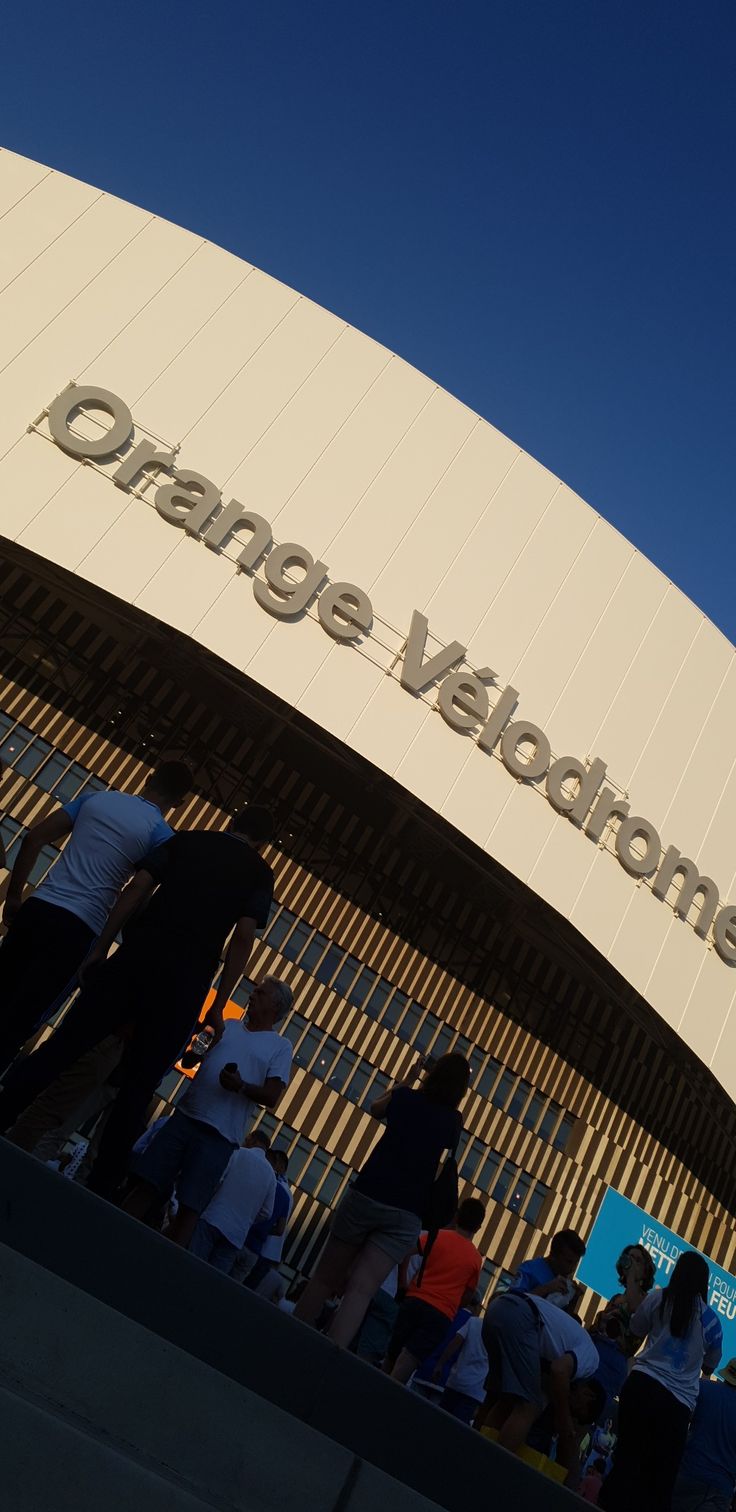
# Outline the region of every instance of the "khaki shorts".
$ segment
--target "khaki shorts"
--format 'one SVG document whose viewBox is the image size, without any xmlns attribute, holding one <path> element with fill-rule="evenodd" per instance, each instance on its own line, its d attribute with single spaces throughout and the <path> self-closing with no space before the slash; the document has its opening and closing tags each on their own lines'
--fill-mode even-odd
<svg viewBox="0 0 736 1512">
<path fill-rule="evenodd" d="M 416 1249 L 421 1227 L 419 1216 L 405 1210 L 381 1203 L 365 1195 L 352 1186 L 348 1190 L 335 1212 L 329 1236 L 342 1243 L 359 1248 L 369 1241 L 383 1251 L 397 1264 Z"/>
</svg>

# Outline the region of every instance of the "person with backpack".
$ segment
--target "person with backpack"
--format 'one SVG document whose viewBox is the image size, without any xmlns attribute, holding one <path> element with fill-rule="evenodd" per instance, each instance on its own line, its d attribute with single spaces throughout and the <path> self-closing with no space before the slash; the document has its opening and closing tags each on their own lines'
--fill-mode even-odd
<svg viewBox="0 0 736 1512">
<path fill-rule="evenodd" d="M 407 1287 L 404 1301 L 398 1315 L 386 1357 L 386 1371 L 398 1382 L 406 1384 L 415 1371 L 445 1342 L 448 1330 L 465 1299 L 476 1292 L 484 1260 L 471 1240 L 485 1219 L 485 1207 L 477 1198 L 468 1198 L 459 1205 L 453 1224 L 440 1230 L 430 1244 L 432 1234 L 422 1233 L 418 1243 L 418 1253 L 423 1257 L 418 1272 Z"/>
<path fill-rule="evenodd" d="M 679 1256 L 666 1289 L 653 1289 L 632 1315 L 629 1326 L 634 1337 L 647 1342 L 633 1365 L 620 1397 L 617 1436 L 611 1471 L 604 1482 L 598 1504 L 609 1512 L 669 1512 L 675 1481 L 687 1441 L 689 1425 L 697 1403 L 701 1373 L 710 1376 L 719 1364 L 722 1348 L 722 1327 L 716 1314 L 707 1302 L 709 1271 L 707 1260 L 695 1251 L 687 1251 Z"/>
<path fill-rule="evenodd" d="M 393 1086 L 371 1104 L 370 1113 L 387 1121 L 385 1130 L 334 1214 L 330 1232 L 313 1276 L 295 1311 L 296 1318 L 314 1324 L 329 1296 L 343 1297 L 327 1331 L 332 1341 L 347 1349 L 358 1331 L 371 1301 L 395 1265 L 416 1252 L 421 1229 L 436 1230 L 449 1221 L 457 1207 L 457 1170 L 453 1156 L 445 1159 L 445 1151 L 455 1152 L 462 1132 L 462 1120 L 458 1110 L 470 1082 L 470 1065 L 460 1054 L 447 1054 L 429 1067 L 420 1060 L 405 1083 Z M 421 1073 L 424 1077 L 419 1088 L 413 1085 Z"/>
</svg>

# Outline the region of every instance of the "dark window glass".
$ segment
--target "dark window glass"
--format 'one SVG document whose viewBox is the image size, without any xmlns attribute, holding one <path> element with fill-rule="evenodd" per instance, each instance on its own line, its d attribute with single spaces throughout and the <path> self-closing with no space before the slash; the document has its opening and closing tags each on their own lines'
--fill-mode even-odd
<svg viewBox="0 0 736 1512">
<path fill-rule="evenodd" d="M 33 734 L 31 730 L 24 726 L 18 724 L 12 732 L 5 737 L 0 745 L 0 756 L 8 766 L 16 768 L 19 757 L 33 739 Z"/>
<path fill-rule="evenodd" d="M 338 1159 L 334 1159 L 318 1191 L 319 1200 L 329 1206 L 334 1203 L 350 1174 L 350 1168 L 343 1162 Z"/>
<path fill-rule="evenodd" d="M 551 1102 L 548 1107 L 538 1131 L 541 1138 L 547 1141 L 551 1141 L 553 1137 L 563 1111 L 559 1105 Z"/>
<path fill-rule="evenodd" d="M 89 775 L 83 767 L 76 763 L 72 763 L 53 790 L 55 798 L 62 804 L 66 804 L 76 797 L 82 789 L 90 794 L 92 790 L 87 781 Z M 37 782 L 42 785 L 42 779 L 44 770 L 37 778 Z"/>
<path fill-rule="evenodd" d="M 59 856 L 60 852 L 55 846 L 47 845 L 41 849 L 32 866 L 29 875 L 29 881 L 34 887 L 39 885 Z"/>
<path fill-rule="evenodd" d="M 319 1052 L 312 1066 L 312 1074 L 322 1080 L 327 1079 L 330 1071 L 342 1047 L 339 1041 L 332 1036 L 328 1036 L 320 1046 Z"/>
<path fill-rule="evenodd" d="M 0 711 L 0 742 L 4 742 L 6 737 L 12 728 L 14 722 L 11 716 L 5 713 Z"/>
<path fill-rule="evenodd" d="M 447 1025 L 443 1025 L 440 1030 L 439 1034 L 431 1047 L 431 1053 L 436 1060 L 451 1050 L 455 1036 L 455 1030 Z"/>
<path fill-rule="evenodd" d="M 345 958 L 347 952 L 335 945 L 331 945 L 329 949 L 315 970 L 314 974 L 317 980 L 324 984 L 329 984 L 336 971 Z"/>
<path fill-rule="evenodd" d="M 293 1062 L 306 1070 L 319 1050 L 325 1037 L 324 1032 L 313 1025 L 308 1031 L 295 1053 Z"/>
<path fill-rule="evenodd" d="M 303 952 L 299 960 L 299 964 L 302 970 L 311 974 L 328 946 L 329 942 L 326 936 L 320 932 L 316 932 Z"/>
<path fill-rule="evenodd" d="M 396 990 L 388 1003 L 382 1019 L 383 1024 L 388 1028 L 395 1030 L 401 1019 L 408 1004 L 408 997 L 403 991 Z"/>
<path fill-rule="evenodd" d="M 52 754 L 53 748 L 48 742 L 37 736 L 18 756 L 13 764 L 15 771 L 27 777 L 32 777 L 48 756 Z"/>
<path fill-rule="evenodd" d="M 167 1074 L 160 1083 L 156 1090 L 157 1096 L 168 1101 L 172 1099 L 181 1080 L 181 1074 L 173 1068 Z M 188 1079 L 186 1085 L 190 1084 Z"/>
<path fill-rule="evenodd" d="M 465 1036 L 458 1036 L 453 1047 L 453 1052 L 463 1055 L 466 1059 L 470 1060 L 473 1048 L 470 1041 Z"/>
<path fill-rule="evenodd" d="M 486 1259 L 483 1264 L 479 1281 L 478 1288 L 484 1300 L 488 1292 L 491 1288 L 498 1272 L 498 1267 L 491 1261 Z"/>
<path fill-rule="evenodd" d="M 563 1117 L 555 1133 L 553 1142 L 555 1147 L 559 1150 L 564 1150 L 577 1121 L 575 1115 L 565 1112 Z"/>
<path fill-rule="evenodd" d="M 360 968 L 361 964 L 358 958 L 348 953 L 333 983 L 333 990 L 340 996 L 347 997 L 350 988 Z"/>
<path fill-rule="evenodd" d="M 494 1290 L 494 1295 L 499 1295 L 508 1290 L 514 1280 L 514 1274 L 506 1270 L 501 1270 L 498 1276 Z"/>
<path fill-rule="evenodd" d="M 418 1052 L 422 1054 L 427 1052 L 437 1029 L 439 1026 L 439 1020 L 432 1013 L 427 1013 L 414 1039 L 414 1043 Z M 421 1010 L 421 1006 L 417 1005 Z"/>
<path fill-rule="evenodd" d="M 493 1093 L 492 1100 L 494 1106 L 505 1109 L 510 1098 L 517 1080 L 516 1076 L 512 1072 L 505 1070 L 502 1074 Z"/>
<path fill-rule="evenodd" d="M 491 1058 L 482 1070 L 478 1079 L 476 1090 L 484 1097 L 490 1098 L 497 1080 L 502 1068 L 500 1063 L 496 1060 Z"/>
<path fill-rule="evenodd" d="M 364 1093 L 362 1100 L 364 1104 L 371 1103 L 385 1092 L 386 1092 L 391 1084 L 391 1078 L 379 1071 L 377 1071 L 370 1085 Z"/>
<path fill-rule="evenodd" d="M 512 1161 L 505 1161 L 492 1192 L 493 1199 L 498 1202 L 505 1202 L 510 1190 L 518 1175 L 519 1168 Z"/>
<path fill-rule="evenodd" d="M 275 916 L 265 933 L 264 937 L 273 949 L 279 950 L 285 938 L 295 921 L 296 917 L 292 912 L 283 908 L 280 913 Z"/>
<path fill-rule="evenodd" d="M 540 1182 L 537 1182 L 534 1187 L 528 1203 L 523 1215 L 526 1221 L 532 1224 L 536 1224 L 539 1220 L 542 1208 L 546 1199 L 549 1194 L 550 1189 Z"/>
<path fill-rule="evenodd" d="M 8 869 L 12 869 L 25 832 L 19 822 L 10 816 L 4 816 L 2 820 L 2 831 L 6 854 L 6 861 Z"/>
<path fill-rule="evenodd" d="M 477 1169 L 482 1158 L 486 1153 L 485 1143 L 477 1138 L 473 1138 L 460 1168 L 460 1174 L 469 1181 L 474 1181 Z"/>
<path fill-rule="evenodd" d="M 328 1085 L 337 1091 L 341 1091 L 352 1074 L 358 1062 L 357 1052 L 345 1048 L 333 1066 L 327 1079 Z"/>
<path fill-rule="evenodd" d="M 364 1010 L 371 1018 L 377 1019 L 381 1017 L 388 997 L 392 990 L 391 984 L 384 979 L 379 978 L 370 996 L 363 1004 Z"/>
<path fill-rule="evenodd" d="M 249 979 L 243 978 L 231 994 L 230 1001 L 236 1003 L 238 1006 L 245 1007 L 253 990 L 255 984 Z"/>
<path fill-rule="evenodd" d="M 520 1213 L 532 1187 L 532 1177 L 527 1173 L 521 1172 L 511 1188 L 507 1202 L 507 1206 L 515 1213 Z"/>
<path fill-rule="evenodd" d="M 279 1125 L 279 1121 L 272 1113 L 264 1112 L 258 1121 L 258 1127 L 265 1132 L 265 1133 L 273 1143 Z"/>
<path fill-rule="evenodd" d="M 281 1031 L 290 1041 L 294 1047 L 308 1027 L 308 1021 L 300 1013 L 293 1013 L 283 1027 Z"/>
<path fill-rule="evenodd" d="M 301 1189 L 311 1193 L 316 1192 L 326 1173 L 331 1158 L 327 1152 L 318 1147 L 302 1173 L 300 1183 Z"/>
<path fill-rule="evenodd" d="M 397 1030 L 401 1038 L 409 1043 L 414 1042 L 424 1010 L 418 1003 L 410 1002 Z"/>
<path fill-rule="evenodd" d="M 44 763 L 36 777 L 37 785 L 47 792 L 52 792 L 60 781 L 70 764 L 67 756 L 59 752 L 54 752 Z M 59 802 L 68 801 L 74 796 L 73 792 L 69 794 L 69 799 L 60 797 Z M 77 788 L 82 784 L 78 781 Z"/>
<path fill-rule="evenodd" d="M 84 786 L 85 793 L 103 792 L 108 790 L 108 784 L 101 779 L 93 776 L 88 776 Z"/>
<path fill-rule="evenodd" d="M 284 942 L 281 948 L 281 953 L 289 960 L 296 961 L 313 933 L 312 928 L 304 920 L 298 920 L 290 935 Z"/>
<path fill-rule="evenodd" d="M 348 995 L 349 1001 L 354 1002 L 356 1009 L 361 1009 L 376 979 L 375 971 L 370 971 L 370 966 L 365 966 L 359 977 L 350 985 Z"/>
<path fill-rule="evenodd" d="M 289 1155 L 289 1161 L 288 1174 L 290 1181 L 301 1185 L 301 1174 L 315 1148 L 314 1143 L 303 1136 L 299 1136 L 293 1149 Z"/>
<path fill-rule="evenodd" d="M 360 1060 L 345 1090 L 345 1096 L 355 1103 L 361 1103 L 367 1086 L 373 1074 L 373 1069 L 368 1062 Z"/>
<path fill-rule="evenodd" d="M 547 1103 L 547 1097 L 535 1091 L 524 1113 L 523 1120 L 524 1126 L 535 1131 Z"/>
<path fill-rule="evenodd" d="M 476 1184 L 486 1191 L 490 1191 L 496 1178 L 501 1159 L 500 1155 L 496 1151 L 487 1151 L 476 1181 Z"/>
<path fill-rule="evenodd" d="M 533 1089 L 530 1083 L 522 1079 L 518 1083 L 515 1089 L 507 1110 L 511 1116 L 518 1119 Z"/>
</svg>

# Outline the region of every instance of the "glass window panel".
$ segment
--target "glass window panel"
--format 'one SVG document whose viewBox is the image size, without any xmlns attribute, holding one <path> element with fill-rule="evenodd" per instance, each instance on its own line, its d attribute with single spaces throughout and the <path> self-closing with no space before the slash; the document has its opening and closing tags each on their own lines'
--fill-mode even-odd
<svg viewBox="0 0 736 1512">
<path fill-rule="evenodd" d="M 347 997 L 350 989 L 361 966 L 359 959 L 352 955 L 348 954 L 333 983 L 333 990 L 340 996 Z"/>
<path fill-rule="evenodd" d="M 550 1101 L 550 1103 L 538 1131 L 541 1138 L 548 1141 L 552 1140 L 554 1134 L 558 1124 L 562 1111 L 560 1106 Z"/>
<path fill-rule="evenodd" d="M 273 1141 L 276 1135 L 279 1125 L 279 1121 L 272 1113 L 264 1112 L 258 1121 L 258 1127 Z"/>
<path fill-rule="evenodd" d="M 469 1057 L 469 1061 L 471 1072 L 470 1085 L 475 1087 L 484 1065 L 485 1057 L 482 1051 L 476 1048 L 473 1048 Z"/>
<path fill-rule="evenodd" d="M 388 997 L 392 989 L 391 984 L 384 979 L 379 979 L 369 998 L 364 1003 L 364 1010 L 371 1018 L 376 1019 L 381 1017 Z"/>
<path fill-rule="evenodd" d="M 391 997 L 384 1012 L 382 1020 L 385 1027 L 395 1030 L 403 1015 L 408 1003 L 408 996 L 402 991 L 396 990 Z"/>
<path fill-rule="evenodd" d="M 24 832 L 19 822 L 9 816 L 4 816 L 2 820 L 2 831 L 6 854 L 6 861 L 8 869 L 12 869 Z"/>
<path fill-rule="evenodd" d="M 315 970 L 314 974 L 317 980 L 325 984 L 329 984 L 332 978 L 345 957 L 346 953 L 343 949 L 335 945 L 331 945 L 329 949 Z"/>
<path fill-rule="evenodd" d="M 267 930 L 264 937 L 272 948 L 279 950 L 296 917 L 292 912 L 283 908 L 280 913 L 274 918 Z"/>
<path fill-rule="evenodd" d="M 463 1055 L 466 1059 L 470 1060 L 471 1054 L 473 1048 L 470 1041 L 465 1036 L 458 1036 L 453 1047 L 454 1052 Z"/>
<path fill-rule="evenodd" d="M 468 1180 L 473 1181 L 479 1164 L 486 1151 L 486 1147 L 482 1141 L 477 1138 L 473 1138 L 460 1168 L 460 1174 Z"/>
<path fill-rule="evenodd" d="M 498 1268 L 492 1261 L 486 1259 L 483 1264 L 481 1271 L 478 1288 L 484 1300 L 488 1292 L 492 1286 L 497 1274 Z"/>
<path fill-rule="evenodd" d="M 555 1133 L 553 1142 L 556 1149 L 563 1150 L 566 1146 L 577 1120 L 574 1114 L 565 1112 L 560 1124 Z"/>
<path fill-rule="evenodd" d="M 281 946 L 281 953 L 289 960 L 296 961 L 314 931 L 304 920 L 298 920 L 290 935 Z"/>
<path fill-rule="evenodd" d="M 494 1294 L 499 1295 L 508 1290 L 515 1278 L 513 1273 L 506 1270 L 501 1270 L 496 1283 Z"/>
<path fill-rule="evenodd" d="M 342 1161 L 335 1159 L 326 1174 L 318 1191 L 319 1201 L 332 1206 L 350 1174 L 350 1168 Z"/>
<path fill-rule="evenodd" d="M 60 752 L 54 752 L 44 763 L 36 777 L 37 784 L 45 791 L 52 792 L 70 765 L 69 758 Z"/>
<path fill-rule="evenodd" d="M 504 1070 L 493 1093 L 492 1100 L 494 1106 L 501 1108 L 505 1108 L 510 1098 L 517 1080 L 515 1074 L 507 1070 Z"/>
<path fill-rule="evenodd" d="M 505 1161 L 492 1192 L 493 1200 L 504 1203 L 509 1192 L 518 1175 L 519 1169 L 512 1161 Z"/>
<path fill-rule="evenodd" d="M 337 1091 L 342 1090 L 355 1068 L 359 1059 L 356 1052 L 350 1049 L 344 1049 L 336 1062 L 333 1066 L 327 1079 L 328 1085 Z"/>
<path fill-rule="evenodd" d="M 424 1011 L 418 1003 L 410 1003 L 397 1031 L 401 1038 L 411 1044 L 414 1040 Z"/>
<path fill-rule="evenodd" d="M 315 1026 L 311 1026 L 294 1055 L 294 1063 L 306 1069 L 317 1054 L 325 1038 L 324 1032 Z"/>
<path fill-rule="evenodd" d="M 300 1183 L 302 1190 L 312 1193 L 316 1192 L 327 1171 L 331 1156 L 324 1150 L 317 1148 L 308 1164 L 302 1173 Z"/>
<path fill-rule="evenodd" d="M 281 1032 L 289 1039 L 294 1047 L 307 1028 L 308 1022 L 300 1013 L 293 1013 L 284 1026 Z"/>
<path fill-rule="evenodd" d="M 328 938 L 320 932 L 316 932 L 300 957 L 299 964 L 302 970 L 311 974 L 329 944 Z"/>
<path fill-rule="evenodd" d="M 520 1213 L 532 1187 L 532 1177 L 527 1173 L 521 1171 L 510 1191 L 507 1203 L 508 1208 L 515 1213 Z"/>
<path fill-rule="evenodd" d="M 377 980 L 377 974 L 369 968 L 364 967 L 357 979 L 353 981 L 347 994 L 351 1003 L 358 1007 L 362 1007 L 367 997 Z"/>
<path fill-rule="evenodd" d="M 84 786 L 85 793 L 107 791 L 109 785 L 100 778 L 92 776 L 88 776 Z"/>
<path fill-rule="evenodd" d="M 41 765 L 52 752 L 53 748 L 50 743 L 37 736 L 18 756 L 13 764 L 15 771 L 27 777 L 31 778 Z"/>
<path fill-rule="evenodd" d="M 377 1071 L 370 1085 L 366 1090 L 362 1099 L 363 1103 L 371 1103 L 389 1089 L 392 1083 L 392 1079 L 382 1072 Z"/>
<path fill-rule="evenodd" d="M 156 1094 L 162 1099 L 171 1100 L 182 1079 L 180 1073 L 174 1069 L 171 1069 L 160 1083 L 156 1090 Z M 190 1085 L 188 1079 L 186 1085 Z"/>
<path fill-rule="evenodd" d="M 419 1053 L 424 1055 L 428 1050 L 434 1036 L 440 1026 L 440 1022 L 435 1015 L 428 1012 L 415 1038 L 414 1042 Z"/>
<path fill-rule="evenodd" d="M 360 1103 L 373 1073 L 373 1069 L 367 1061 L 360 1060 L 345 1090 L 345 1096 L 355 1103 Z"/>
<path fill-rule="evenodd" d="M 537 1182 L 532 1191 L 531 1197 L 523 1215 L 525 1220 L 531 1224 L 537 1224 L 539 1220 L 542 1208 L 546 1199 L 549 1194 L 550 1189 L 540 1182 Z"/>
<path fill-rule="evenodd" d="M 500 1063 L 496 1060 L 491 1058 L 483 1069 L 478 1079 L 476 1090 L 485 1097 L 490 1098 L 502 1068 Z"/>
<path fill-rule="evenodd" d="M 539 1092 L 535 1092 L 530 1101 L 525 1111 L 523 1118 L 524 1126 L 532 1130 L 536 1129 L 537 1125 L 546 1106 L 547 1102 L 547 1098 Z"/>
<path fill-rule="evenodd" d="M 494 1151 L 488 1151 L 478 1174 L 476 1185 L 489 1192 L 496 1178 L 501 1159 L 500 1155 Z"/>
<path fill-rule="evenodd" d="M 245 1007 L 254 988 L 254 983 L 249 979 L 241 979 L 241 981 L 233 991 L 230 996 L 230 1000 L 240 1006 Z"/>
<path fill-rule="evenodd" d="M 449 1052 L 455 1037 L 455 1031 L 450 1025 L 443 1025 L 440 1030 L 439 1034 L 431 1047 L 431 1053 L 434 1058 L 438 1058 Z"/>
<path fill-rule="evenodd" d="M 532 1086 L 529 1082 L 522 1079 L 518 1083 L 515 1089 L 507 1110 L 510 1116 L 518 1119 L 525 1105 L 533 1090 Z"/>
<path fill-rule="evenodd" d="M 25 726 L 19 725 L 0 743 L 0 756 L 10 767 L 16 767 L 18 758 L 33 739 L 33 732 Z"/>
<path fill-rule="evenodd" d="M 59 802 L 63 804 L 67 803 L 77 796 L 82 788 L 89 792 L 86 782 L 88 775 L 85 769 L 73 762 L 53 789 L 54 795 Z M 46 770 L 46 765 L 36 779 L 38 783 L 42 786 Z"/>
<path fill-rule="evenodd" d="M 339 1041 L 332 1036 L 328 1036 L 319 1048 L 319 1052 L 312 1067 L 312 1074 L 321 1080 L 325 1080 L 342 1047 Z"/>
<path fill-rule="evenodd" d="M 4 741 L 9 732 L 12 728 L 14 722 L 11 716 L 1 711 L 0 712 L 0 741 Z"/>
<path fill-rule="evenodd" d="M 315 1148 L 314 1144 L 304 1136 L 299 1136 L 293 1149 L 289 1155 L 289 1167 L 288 1174 L 290 1180 L 301 1185 L 300 1176 L 306 1164 Z"/>
</svg>

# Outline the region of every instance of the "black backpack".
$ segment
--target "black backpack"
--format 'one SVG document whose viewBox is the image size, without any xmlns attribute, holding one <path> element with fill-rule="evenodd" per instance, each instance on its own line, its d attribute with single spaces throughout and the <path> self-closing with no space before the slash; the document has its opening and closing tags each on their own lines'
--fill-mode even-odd
<svg viewBox="0 0 736 1512">
<path fill-rule="evenodd" d="M 422 1218 L 423 1226 L 427 1231 L 421 1266 L 414 1285 L 420 1288 L 428 1260 L 439 1231 L 451 1224 L 457 1211 L 459 1199 L 459 1180 L 456 1156 L 459 1140 L 459 1136 L 453 1149 L 449 1152 L 433 1184 Z"/>
</svg>

